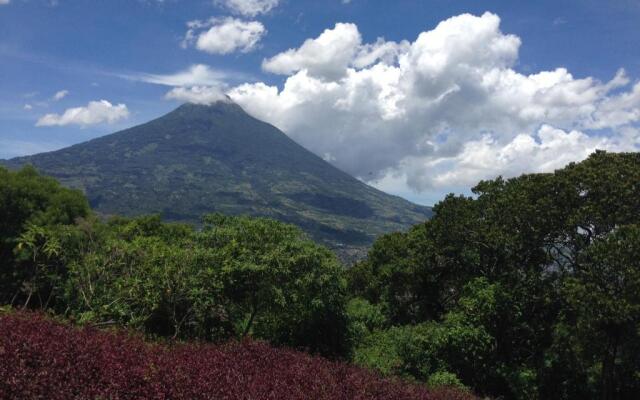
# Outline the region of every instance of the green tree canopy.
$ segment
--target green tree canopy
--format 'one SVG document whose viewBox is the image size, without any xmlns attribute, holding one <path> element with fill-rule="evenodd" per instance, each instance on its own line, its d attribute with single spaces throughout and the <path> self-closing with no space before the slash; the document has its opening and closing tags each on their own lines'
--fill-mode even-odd
<svg viewBox="0 0 640 400">
<path fill-rule="evenodd" d="M 481 393 L 505 398 L 563 398 L 600 397 L 604 399 L 627 398 L 640 385 L 640 368 L 637 312 L 640 305 L 637 282 L 640 266 L 637 262 L 640 249 L 637 227 L 640 222 L 640 153 L 609 153 L 598 151 L 581 163 L 574 163 L 553 173 L 525 175 L 507 180 L 500 178 L 481 182 L 474 188 L 472 197 L 449 195 L 434 207 L 435 217 L 405 233 L 384 236 L 374 244 L 368 258 L 348 273 L 351 292 L 385 311 L 388 325 L 429 326 L 432 331 L 420 346 L 431 361 L 417 362 L 414 374 L 422 379 L 434 372 L 432 357 L 438 354 L 441 333 L 460 326 L 485 333 L 493 344 L 490 360 L 478 368 L 477 360 L 466 359 L 470 350 L 463 345 L 452 350 L 444 368 Z"/>
<path fill-rule="evenodd" d="M 0 167 L 0 302 L 5 303 L 29 305 L 33 298 L 38 298 L 41 307 L 54 289 L 46 280 L 44 276 L 51 273 L 43 263 L 43 258 L 53 258 L 58 251 L 55 243 L 49 243 L 45 246 L 43 239 L 47 231 L 63 225 L 72 225 L 78 218 L 87 217 L 90 213 L 88 203 L 80 192 L 62 187 L 53 179 L 41 176 L 33 167 L 28 166 L 18 171 L 12 172 Z"/>
</svg>

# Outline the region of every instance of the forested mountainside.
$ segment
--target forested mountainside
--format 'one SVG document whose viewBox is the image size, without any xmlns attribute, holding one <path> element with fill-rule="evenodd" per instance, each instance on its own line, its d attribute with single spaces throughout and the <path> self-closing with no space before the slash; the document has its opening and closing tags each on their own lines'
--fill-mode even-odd
<svg viewBox="0 0 640 400">
<path fill-rule="evenodd" d="M 103 214 L 131 216 L 158 213 L 166 220 L 199 223 L 203 214 L 217 212 L 232 215 L 245 214 L 272 218 L 297 225 L 317 240 L 334 248 L 367 247 L 379 235 L 406 228 L 431 216 L 431 208 L 415 205 L 401 198 L 383 193 L 341 171 L 296 143 L 275 127 L 251 117 L 239 106 L 230 101 L 220 101 L 210 106 L 186 104 L 164 116 L 142 125 L 53 152 L 17 158 L 2 163 L 13 169 L 30 164 L 43 173 L 57 179 L 66 186 L 81 189 L 86 195 L 93 209 Z"/>
</svg>

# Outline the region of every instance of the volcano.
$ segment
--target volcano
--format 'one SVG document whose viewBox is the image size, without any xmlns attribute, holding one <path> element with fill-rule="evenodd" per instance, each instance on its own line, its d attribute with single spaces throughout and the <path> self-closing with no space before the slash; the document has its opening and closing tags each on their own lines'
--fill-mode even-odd
<svg viewBox="0 0 640 400">
<path fill-rule="evenodd" d="M 250 116 L 238 105 L 228 100 L 208 105 L 184 104 L 168 114 L 144 124 L 56 151 L 11 159 L 1 163 L 13 169 L 32 163 L 40 172 L 58 179 L 64 185 L 83 190 L 93 209 L 104 215 L 122 215 L 161 214 L 166 220 L 198 223 L 205 213 L 244 214 L 267 217 L 298 225 L 314 239 L 333 248 L 361 248 L 370 245 L 378 235 L 404 229 L 431 216 L 431 209 L 382 192 L 345 173 L 296 143 L 276 127 Z"/>
</svg>

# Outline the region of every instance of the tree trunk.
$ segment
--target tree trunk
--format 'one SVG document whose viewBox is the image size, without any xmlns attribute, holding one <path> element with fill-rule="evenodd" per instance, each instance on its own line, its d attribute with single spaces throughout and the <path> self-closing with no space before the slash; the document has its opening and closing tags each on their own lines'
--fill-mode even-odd
<svg viewBox="0 0 640 400">
<path fill-rule="evenodd" d="M 29 303 L 33 293 L 33 291 L 30 291 L 28 296 L 26 300 L 24 306 L 23 304 L 23 309 L 26 309 Z"/>
</svg>

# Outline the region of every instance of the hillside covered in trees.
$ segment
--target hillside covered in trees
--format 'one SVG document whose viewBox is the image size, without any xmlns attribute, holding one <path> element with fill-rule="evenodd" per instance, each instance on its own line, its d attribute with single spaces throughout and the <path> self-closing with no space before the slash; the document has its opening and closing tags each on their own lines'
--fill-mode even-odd
<svg viewBox="0 0 640 400">
<path fill-rule="evenodd" d="M 208 105 L 186 103 L 167 114 L 144 124 L 56 151 L 0 161 L 0 165 L 13 169 L 32 164 L 39 172 L 57 179 L 65 186 L 82 190 L 93 210 L 107 216 L 135 216 L 159 213 L 165 220 L 200 224 L 203 214 L 247 215 L 270 218 L 296 225 L 316 240 L 336 250 L 345 256 L 364 254 L 377 236 L 397 230 L 403 230 L 431 216 L 431 209 L 378 190 L 345 173 L 298 144 L 277 128 L 249 115 L 238 105 L 228 99 Z"/>
<path fill-rule="evenodd" d="M 331 252 L 312 241 L 298 228 L 268 219 L 216 214 L 205 216 L 201 230 L 153 217 L 99 219 L 81 193 L 63 187 L 28 167 L 18 172 L 0 171 L 0 302 L 16 308 L 44 310 L 82 325 L 129 327 L 153 339 L 194 340 L 221 343 L 236 339 L 250 338 L 353 363 L 391 377 L 400 377 L 430 387 L 457 386 L 486 397 L 512 399 L 633 399 L 640 391 L 640 153 L 595 153 L 582 163 L 572 164 L 556 172 L 479 182 L 472 197 L 450 195 L 435 206 L 435 217 L 406 231 L 384 235 L 375 242 L 366 259 L 350 269 L 342 267 Z M 0 351 L 0 370 L 10 362 L 6 351 Z M 348 398 L 377 398 L 357 393 Z"/>
</svg>

